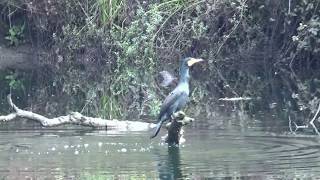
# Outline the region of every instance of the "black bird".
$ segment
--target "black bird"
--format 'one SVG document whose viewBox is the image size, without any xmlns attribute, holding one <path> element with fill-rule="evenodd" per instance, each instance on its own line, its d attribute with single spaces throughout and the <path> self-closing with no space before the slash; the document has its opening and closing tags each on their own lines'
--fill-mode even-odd
<svg viewBox="0 0 320 180">
<path fill-rule="evenodd" d="M 190 79 L 189 71 L 189 67 L 198 62 L 204 61 L 201 59 L 192 58 L 188 57 L 189 58 L 182 59 L 180 62 L 180 75 L 179 82 L 177 86 L 165 99 L 161 107 L 159 116 L 158 116 L 156 129 L 151 137 L 152 138 L 156 137 L 159 132 L 162 125 L 166 120 L 171 119 L 172 114 L 182 109 L 186 104 L 188 100 L 189 92 L 189 77 Z"/>
</svg>

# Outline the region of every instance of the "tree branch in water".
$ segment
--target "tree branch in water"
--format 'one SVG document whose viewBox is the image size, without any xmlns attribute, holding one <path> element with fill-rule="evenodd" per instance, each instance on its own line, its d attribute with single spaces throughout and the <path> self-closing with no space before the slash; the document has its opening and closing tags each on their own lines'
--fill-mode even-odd
<svg viewBox="0 0 320 180">
<path fill-rule="evenodd" d="M 6 97 L 10 107 L 15 111 L 5 116 L 0 116 L 0 122 L 12 121 L 18 118 L 24 118 L 36 121 L 40 123 L 44 127 L 49 127 L 58 126 L 64 124 L 72 124 L 84 126 L 88 126 L 93 128 L 97 128 L 114 129 L 121 131 L 147 131 L 155 127 L 156 125 L 152 123 L 140 122 L 136 121 L 118 120 L 114 119 L 110 120 L 99 118 L 89 117 L 85 116 L 78 112 L 71 112 L 69 115 L 52 118 L 48 118 L 39 114 L 21 109 L 16 106 L 13 102 L 10 94 Z M 166 125 L 168 132 L 166 138 L 166 142 L 170 145 L 178 145 L 184 142 L 183 135 L 183 131 L 182 127 L 194 121 L 194 119 L 186 116 L 181 110 L 173 115 L 173 120 Z"/>
<path fill-rule="evenodd" d="M 85 116 L 80 113 L 76 112 L 71 112 L 69 115 L 52 118 L 48 118 L 39 114 L 32 112 L 23 110 L 17 107 L 13 102 L 10 93 L 7 98 L 9 105 L 13 108 L 14 112 L 8 115 L 0 116 L 0 121 L 10 121 L 19 118 L 24 118 L 32 120 L 39 122 L 42 126 L 46 127 L 50 127 L 57 126 L 64 124 L 72 124 L 92 127 L 95 128 L 104 128 L 117 129 L 121 131 L 146 131 L 156 126 L 152 123 L 141 122 L 135 121 L 122 121 L 114 119 L 112 120 L 108 120 L 100 118 L 89 117 Z"/>
</svg>

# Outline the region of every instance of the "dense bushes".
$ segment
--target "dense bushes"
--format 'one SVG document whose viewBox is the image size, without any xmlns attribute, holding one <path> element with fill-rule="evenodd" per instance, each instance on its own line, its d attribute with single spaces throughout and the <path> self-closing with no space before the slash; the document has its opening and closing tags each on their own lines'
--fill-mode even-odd
<svg viewBox="0 0 320 180">
<path fill-rule="evenodd" d="M 58 113 L 64 110 L 77 110 L 90 115 L 98 115 L 110 118 L 126 115 L 140 116 L 149 115 L 153 116 L 157 113 L 163 94 L 156 83 L 157 72 L 164 69 L 176 72 L 179 58 L 187 56 L 203 57 L 208 63 L 192 70 L 194 75 L 192 101 L 200 111 L 205 110 L 208 115 L 214 107 L 218 97 L 252 96 L 256 101 L 241 105 L 244 109 L 255 111 L 259 104 L 264 106 L 273 103 L 283 104 L 288 109 L 314 110 L 314 106 L 319 102 L 319 77 L 320 9 L 318 1 L 303 1 L 293 0 L 285 1 L 271 0 L 265 1 L 249 0 L 208 1 L 174 0 L 169 1 L 93 0 L 81 1 L 19 0 L 13 5 L 11 0 L 1 4 L 2 18 L 6 22 L 8 31 L 14 19 L 22 16 L 26 17 L 26 26 L 31 33 L 29 41 L 44 46 L 51 53 L 43 62 L 51 74 L 45 78 L 33 78 L 37 91 L 32 98 L 39 99 L 33 101 L 49 100 L 48 106 L 52 106 L 55 102 L 64 108 L 56 108 Z M 45 72 L 38 71 L 39 75 Z"/>
</svg>

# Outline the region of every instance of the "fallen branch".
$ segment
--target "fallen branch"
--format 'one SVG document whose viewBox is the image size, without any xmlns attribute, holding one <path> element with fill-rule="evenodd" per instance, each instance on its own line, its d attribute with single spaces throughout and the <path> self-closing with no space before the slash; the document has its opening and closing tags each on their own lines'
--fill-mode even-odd
<svg viewBox="0 0 320 180">
<path fill-rule="evenodd" d="M 155 127 L 156 125 L 152 123 L 140 122 L 136 121 L 118 120 L 114 119 L 112 120 L 108 120 L 100 118 L 89 117 L 85 116 L 80 113 L 76 112 L 71 112 L 69 115 L 52 118 L 48 118 L 39 114 L 21 109 L 16 106 L 13 102 L 10 94 L 6 97 L 10 107 L 15 111 L 5 116 L 0 116 L 0 121 L 5 122 L 14 120 L 18 118 L 24 118 L 36 121 L 40 123 L 44 127 L 49 127 L 58 126 L 64 124 L 72 124 L 93 127 L 91 128 L 96 128 L 115 129 L 119 131 L 147 131 Z M 170 145 L 175 144 L 179 144 L 184 141 L 183 136 L 183 131 L 182 127 L 188 124 L 194 120 L 193 118 L 186 117 L 183 112 L 179 111 L 173 115 L 173 120 L 167 124 L 168 133 L 166 142 Z"/>
<path fill-rule="evenodd" d="M 120 131 L 145 131 L 151 128 L 155 127 L 155 124 L 135 121 L 122 121 L 114 119 L 112 120 L 108 120 L 100 118 L 87 117 L 77 112 L 72 112 L 68 115 L 64 116 L 60 116 L 55 118 L 48 118 L 33 112 L 23 110 L 17 107 L 13 102 L 10 93 L 7 97 L 7 100 L 11 108 L 13 108 L 14 112 L 8 115 L 0 116 L 0 121 L 9 121 L 13 120 L 17 118 L 24 118 L 36 121 L 40 123 L 44 127 L 49 127 L 58 126 L 64 124 L 72 124 L 92 127 L 95 128 L 105 128 L 116 129 Z"/>
<path fill-rule="evenodd" d="M 320 135 L 319 131 L 318 130 L 314 124 L 314 122 L 318 115 L 320 111 L 320 103 L 317 110 L 317 111 L 311 121 L 309 122 L 314 129 L 317 134 Z"/>
<path fill-rule="evenodd" d="M 300 129 L 304 129 L 309 128 L 309 125 L 310 124 L 316 133 L 320 136 L 320 132 L 319 131 L 315 125 L 314 122 L 317 118 L 320 112 L 320 103 L 317 110 L 317 111 L 314 116 L 309 122 L 309 124 L 308 124 L 304 125 L 297 125 L 294 121 L 293 124 L 295 125 L 295 129 L 294 132 L 295 132 Z M 291 121 L 290 115 L 289 117 L 289 127 L 291 132 L 292 132 Z"/>
</svg>

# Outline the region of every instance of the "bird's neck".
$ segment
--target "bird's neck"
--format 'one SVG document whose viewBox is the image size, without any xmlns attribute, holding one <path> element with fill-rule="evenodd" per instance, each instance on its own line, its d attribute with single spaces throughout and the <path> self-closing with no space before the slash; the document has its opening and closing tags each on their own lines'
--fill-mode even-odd
<svg viewBox="0 0 320 180">
<path fill-rule="evenodd" d="M 189 67 L 181 67 L 180 69 L 180 73 L 179 84 L 183 84 L 184 83 L 188 84 L 190 76 L 189 73 Z"/>
</svg>

